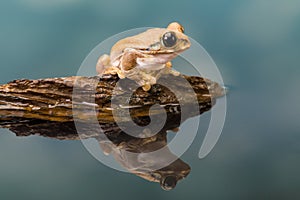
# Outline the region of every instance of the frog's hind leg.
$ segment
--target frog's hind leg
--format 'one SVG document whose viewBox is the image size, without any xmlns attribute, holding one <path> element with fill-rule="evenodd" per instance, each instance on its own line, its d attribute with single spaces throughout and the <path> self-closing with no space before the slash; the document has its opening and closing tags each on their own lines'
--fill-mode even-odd
<svg viewBox="0 0 300 200">
<path fill-rule="evenodd" d="M 97 62 L 96 66 L 96 70 L 98 74 L 98 75 L 109 74 L 118 74 L 118 77 L 122 79 L 126 77 L 125 76 L 123 72 L 117 67 L 113 66 L 111 63 L 110 56 L 106 54 L 105 54 L 101 56 L 100 56 Z"/>
<path fill-rule="evenodd" d="M 107 68 L 106 68 L 104 72 L 102 73 L 105 74 L 117 74 L 120 79 L 124 79 L 125 78 L 125 74 L 117 67 L 111 66 Z"/>
<path fill-rule="evenodd" d="M 101 56 L 100 56 L 97 62 L 96 66 L 96 70 L 99 75 L 101 75 L 105 72 L 106 68 L 107 68 L 111 66 L 110 57 L 109 55 L 105 54 Z"/>
</svg>

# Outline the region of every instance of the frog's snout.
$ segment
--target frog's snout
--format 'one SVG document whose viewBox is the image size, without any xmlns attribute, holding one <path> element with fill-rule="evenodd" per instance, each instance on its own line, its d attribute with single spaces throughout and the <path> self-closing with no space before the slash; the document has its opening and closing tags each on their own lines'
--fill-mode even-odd
<svg viewBox="0 0 300 200">
<path fill-rule="evenodd" d="M 183 38 L 179 40 L 178 43 L 178 49 L 179 47 L 178 51 L 183 51 L 189 48 L 191 44 L 189 39 L 187 38 Z"/>
<path fill-rule="evenodd" d="M 187 47 L 187 48 L 190 47 L 190 41 L 187 37 L 186 39 L 183 39 L 183 45 Z"/>
</svg>

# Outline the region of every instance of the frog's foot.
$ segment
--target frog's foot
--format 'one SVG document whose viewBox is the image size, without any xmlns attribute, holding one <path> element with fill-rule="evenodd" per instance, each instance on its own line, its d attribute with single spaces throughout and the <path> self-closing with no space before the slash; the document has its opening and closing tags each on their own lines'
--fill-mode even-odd
<svg viewBox="0 0 300 200">
<path fill-rule="evenodd" d="M 142 87 L 144 91 L 149 91 L 151 88 L 151 84 L 146 84 L 142 86 Z"/>
<path fill-rule="evenodd" d="M 141 86 L 142 86 L 142 87 L 144 91 L 148 91 L 150 90 L 152 85 L 156 83 L 156 78 L 149 75 L 146 76 L 148 77 L 143 76 L 143 78 L 139 81 L 136 82 Z"/>
<path fill-rule="evenodd" d="M 181 73 L 175 70 L 171 69 L 170 69 L 169 73 L 173 75 L 174 76 L 179 76 L 180 74 Z"/>
<path fill-rule="evenodd" d="M 124 79 L 125 78 L 125 74 L 117 67 L 110 66 L 112 67 L 108 67 L 107 70 L 106 68 L 103 74 L 118 74 L 118 76 L 120 79 Z"/>
<path fill-rule="evenodd" d="M 181 73 L 177 71 L 167 67 L 166 67 L 160 71 L 156 74 L 155 78 L 158 79 L 163 75 L 166 74 L 170 74 L 174 76 L 179 76 L 180 74 Z"/>
<path fill-rule="evenodd" d="M 110 67 L 111 66 L 110 59 L 109 55 L 105 54 L 101 56 L 100 56 L 97 62 L 96 66 L 96 70 L 99 75 L 101 75 L 105 72 L 106 68 Z"/>
<path fill-rule="evenodd" d="M 155 76 L 152 75 L 154 74 L 150 74 L 143 71 L 139 71 L 138 76 L 135 78 L 139 78 L 136 81 L 141 85 L 148 84 L 152 84 L 150 85 L 156 84 L 157 80 Z"/>
<path fill-rule="evenodd" d="M 119 69 L 118 69 L 117 73 L 119 78 L 122 79 L 124 79 L 126 77 L 124 73 Z"/>
<path fill-rule="evenodd" d="M 172 68 L 172 63 L 170 61 L 166 63 L 165 66 L 168 68 Z"/>
</svg>

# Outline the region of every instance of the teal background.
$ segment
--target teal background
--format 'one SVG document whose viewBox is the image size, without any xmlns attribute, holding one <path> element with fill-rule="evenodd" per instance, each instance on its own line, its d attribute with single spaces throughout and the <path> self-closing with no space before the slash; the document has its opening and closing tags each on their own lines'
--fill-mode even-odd
<svg viewBox="0 0 300 200">
<path fill-rule="evenodd" d="M 198 136 L 191 147 L 182 158 L 191 165 L 192 171 L 188 178 L 178 184 L 175 190 L 168 192 L 161 190 L 159 185 L 145 181 L 131 174 L 115 171 L 101 164 L 86 151 L 80 141 L 61 141 L 34 136 L 19 138 L 7 130 L 0 129 L 0 200 L 21 199 L 25 200 L 46 199 L 133 199 L 274 199 L 300 199 L 300 178 L 299 174 L 300 164 L 300 105 L 299 80 L 300 70 L 299 64 L 300 48 L 300 1 L 295 0 L 279 1 L 244 0 L 168 1 L 155 0 L 147 1 L 134 0 L 124 1 L 111 0 L 107 1 L 64 0 L 43 1 L 36 0 L 0 1 L 0 56 L 1 64 L 0 83 L 5 83 L 13 79 L 28 78 L 32 79 L 75 75 L 81 63 L 86 56 L 98 43 L 119 32 L 138 27 L 165 27 L 170 21 L 180 21 L 184 26 L 187 34 L 202 44 L 215 61 L 222 73 L 225 84 L 230 87 L 230 93 L 227 98 L 228 108 L 224 130 L 219 141 L 209 156 L 202 160 L 197 159 L 205 128 L 201 128 Z M 204 114 L 203 123 L 208 122 L 209 114 Z"/>
</svg>

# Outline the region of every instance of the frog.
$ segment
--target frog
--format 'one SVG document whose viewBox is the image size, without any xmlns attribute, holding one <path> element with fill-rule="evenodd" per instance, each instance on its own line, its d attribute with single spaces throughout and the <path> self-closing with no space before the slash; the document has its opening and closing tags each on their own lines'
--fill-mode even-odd
<svg viewBox="0 0 300 200">
<path fill-rule="evenodd" d="M 138 85 L 142 87 L 144 91 L 149 91 L 152 85 L 156 84 L 158 79 L 164 74 L 171 74 L 175 76 L 181 75 L 180 73 L 172 68 L 171 60 L 190 47 L 191 43 L 187 35 L 185 35 L 183 26 L 177 22 L 172 22 L 165 28 L 152 28 L 136 35 L 125 38 L 120 40 L 113 45 L 110 51 L 110 54 L 105 54 L 99 57 L 96 66 L 96 70 L 99 76 L 106 74 L 117 74 L 120 79 L 128 78 L 135 81 Z"/>
<path fill-rule="evenodd" d="M 182 180 L 188 176 L 191 170 L 190 166 L 170 151 L 167 141 L 167 131 L 162 131 L 157 134 L 146 138 L 140 138 L 128 136 L 128 135 L 118 139 L 111 141 L 107 139 L 102 138 L 98 138 L 99 145 L 105 155 L 112 155 L 119 164 L 123 167 L 129 172 L 138 176 L 146 180 L 159 183 L 162 189 L 168 191 L 176 188 L 177 182 Z"/>
</svg>

